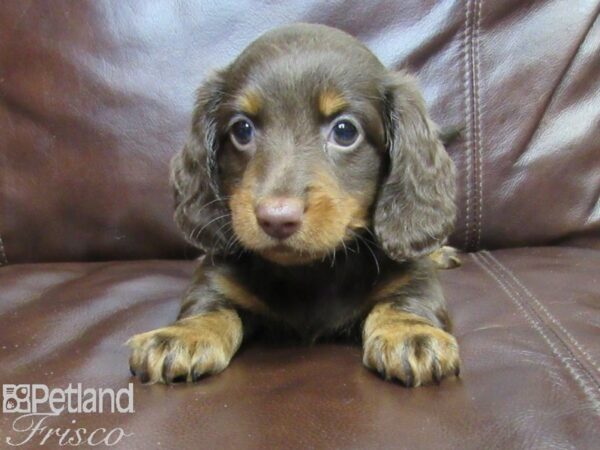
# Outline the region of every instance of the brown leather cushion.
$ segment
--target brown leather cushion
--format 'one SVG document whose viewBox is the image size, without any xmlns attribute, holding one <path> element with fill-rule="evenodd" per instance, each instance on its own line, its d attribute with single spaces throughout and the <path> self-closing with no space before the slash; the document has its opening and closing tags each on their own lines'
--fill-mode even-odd
<svg viewBox="0 0 600 450">
<path fill-rule="evenodd" d="M 242 350 L 225 372 L 192 385 L 142 386 L 128 376 L 128 350 L 121 344 L 132 334 L 167 324 L 177 315 L 179 296 L 189 280 L 193 262 L 153 261 L 16 265 L 0 269 L 1 366 L 0 383 L 44 383 L 54 387 L 80 382 L 87 387 L 122 387 L 135 382 L 135 414 L 65 415 L 46 421 L 47 426 L 69 427 L 72 419 L 87 429 L 121 427 L 135 435 L 123 441 L 123 448 L 358 448 L 428 448 L 495 449 L 530 448 L 593 449 L 599 443 L 600 387 L 600 359 L 598 309 L 600 252 L 585 249 L 539 248 L 482 252 L 466 256 L 464 267 L 441 273 L 461 348 L 463 367 L 461 380 L 445 379 L 441 385 L 410 390 L 382 380 L 361 366 L 361 348 L 341 345 L 317 345 L 313 347 L 268 347 L 254 343 Z M 2 415 L 2 436 L 11 436 L 12 414 Z"/>
<path fill-rule="evenodd" d="M 600 141 L 597 56 L 600 46 L 599 2 L 569 2 L 554 0 L 530 2 L 468 0 L 464 2 L 385 1 L 381 2 L 258 2 L 122 1 L 112 2 L 83 1 L 7 0 L 0 3 L 0 240 L 5 242 L 0 262 L 183 257 L 184 244 L 171 219 L 171 196 L 167 183 L 167 161 L 185 140 L 195 89 L 210 69 L 223 66 L 257 35 L 275 26 L 296 21 L 319 22 L 337 26 L 361 38 L 391 68 L 405 67 L 418 74 L 433 116 L 442 125 L 466 124 L 466 138 L 449 149 L 459 169 L 460 216 L 453 244 L 469 249 L 563 242 L 581 245 L 599 245 L 600 216 L 598 212 Z"/>
</svg>

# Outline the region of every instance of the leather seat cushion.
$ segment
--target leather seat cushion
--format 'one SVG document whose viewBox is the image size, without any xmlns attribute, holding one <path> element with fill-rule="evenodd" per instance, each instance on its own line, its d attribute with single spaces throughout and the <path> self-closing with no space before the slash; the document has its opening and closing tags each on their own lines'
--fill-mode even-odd
<svg viewBox="0 0 600 450">
<path fill-rule="evenodd" d="M 599 331 L 600 251 L 570 248 L 525 248 L 463 255 L 464 267 L 441 273 L 461 349 L 463 369 L 461 378 L 444 380 L 441 385 L 410 390 L 382 380 L 361 365 L 361 349 L 350 345 L 317 345 L 313 347 L 284 347 L 252 343 L 243 348 L 225 372 L 192 385 L 146 386 L 135 383 L 135 414 L 78 415 L 78 426 L 91 428 L 120 426 L 135 435 L 125 439 L 127 448 L 292 448 L 591 448 L 599 442 L 598 419 L 600 412 L 600 360 Z M 128 349 L 122 345 L 130 335 L 167 324 L 177 315 L 179 298 L 190 277 L 194 262 L 162 261 L 12 265 L 0 270 L 0 301 L 1 383 L 45 383 L 54 388 L 80 382 L 86 387 L 123 387 L 132 381 L 128 369 Z M 46 422 L 50 426 L 69 426 L 70 416 L 63 415 Z M 1 429 L 8 434 L 11 416 L 4 414 Z"/>
</svg>

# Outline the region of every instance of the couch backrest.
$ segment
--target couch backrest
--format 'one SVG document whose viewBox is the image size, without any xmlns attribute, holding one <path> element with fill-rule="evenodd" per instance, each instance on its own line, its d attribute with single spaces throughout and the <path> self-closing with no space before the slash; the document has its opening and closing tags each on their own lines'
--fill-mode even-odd
<svg viewBox="0 0 600 450">
<path fill-rule="evenodd" d="M 316 22 L 337 26 L 361 38 L 389 67 L 404 67 L 418 74 L 434 119 L 443 126 L 465 124 L 465 139 L 448 148 L 459 169 L 459 219 L 452 243 L 466 249 L 560 243 L 597 246 L 600 227 L 600 29 L 598 1 L 559 1 L 517 2 L 505 0 L 337 2 L 295 1 L 283 2 L 131 1 L 37 1 L 4 0 L 0 5 L 0 262 L 181 257 L 195 254 L 185 246 L 171 218 L 172 200 L 167 181 L 167 161 L 181 146 L 187 133 L 195 89 L 209 70 L 223 66 L 254 38 L 274 26 L 297 21 Z"/>
</svg>

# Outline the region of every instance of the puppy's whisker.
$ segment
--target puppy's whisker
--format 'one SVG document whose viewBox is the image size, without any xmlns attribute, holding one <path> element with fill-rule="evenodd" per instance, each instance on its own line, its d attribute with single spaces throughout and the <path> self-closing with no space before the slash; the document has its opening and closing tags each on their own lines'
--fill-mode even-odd
<svg viewBox="0 0 600 450">
<path fill-rule="evenodd" d="M 235 246 L 239 244 L 239 241 L 236 235 L 234 234 L 233 233 L 230 239 L 229 239 L 227 244 L 225 247 L 224 251 L 226 254 L 233 250 L 235 247 Z"/>
<path fill-rule="evenodd" d="M 348 249 L 344 241 L 343 240 L 341 241 L 344 251 L 346 259 L 347 257 L 348 259 Z"/>
<path fill-rule="evenodd" d="M 225 196 L 227 197 L 222 197 L 216 198 L 202 205 L 196 213 L 197 214 L 201 213 L 204 210 L 211 205 L 218 202 L 227 202 L 225 201 L 229 200 L 230 196 Z"/>
<path fill-rule="evenodd" d="M 205 208 L 210 205 L 220 201 L 226 201 L 231 197 L 227 196 L 225 197 L 219 197 L 212 200 L 201 206 L 200 210 L 197 212 L 200 212 Z"/>
<path fill-rule="evenodd" d="M 218 228 L 215 232 L 215 244 L 218 244 L 218 242 L 221 238 L 225 238 L 225 235 L 229 230 L 228 224 L 229 226 L 230 222 L 226 222 Z"/>
<path fill-rule="evenodd" d="M 217 237 L 217 239 L 223 238 L 224 240 L 226 237 L 226 242 L 225 244 L 224 251 L 226 254 L 228 250 L 229 242 L 236 236 L 232 233 L 232 223 L 230 222 L 226 222 L 226 223 L 220 226 L 215 233 Z M 232 234 L 231 235 L 231 236 L 227 238 L 228 233 Z"/>
<path fill-rule="evenodd" d="M 373 231 L 368 228 L 364 228 L 361 230 L 363 230 L 372 237 L 372 238 L 373 239 L 368 241 L 377 247 L 379 247 L 378 240 L 376 236 L 374 235 Z"/>
<path fill-rule="evenodd" d="M 350 244 L 349 245 L 345 245 L 345 246 L 347 250 L 348 251 L 355 254 L 357 253 L 356 249 L 352 248 Z M 353 242 L 354 242 L 354 240 L 350 241 Z"/>
<path fill-rule="evenodd" d="M 378 260 L 374 252 L 371 248 L 367 241 L 364 241 L 367 248 L 371 254 L 376 267 L 377 273 L 379 276 L 380 272 L 380 268 Z"/>
<path fill-rule="evenodd" d="M 192 236 L 194 240 L 199 241 L 200 238 L 203 231 L 207 229 L 207 227 L 218 220 L 220 220 L 230 216 L 232 215 L 228 213 L 214 218 L 207 223 L 202 226 L 197 234 L 195 238 L 194 238 L 193 234 Z"/>
<path fill-rule="evenodd" d="M 380 249 L 379 243 L 368 238 L 364 236 L 361 236 L 361 240 L 364 242 L 371 244 L 374 248 L 379 249 Z"/>
<path fill-rule="evenodd" d="M 226 222 L 226 223 L 222 225 L 216 230 L 215 234 L 219 234 L 221 231 L 226 232 L 231 230 L 228 229 L 230 229 L 232 225 L 231 222 Z"/>
<path fill-rule="evenodd" d="M 369 242 L 365 237 L 360 235 L 360 234 L 350 230 L 353 234 L 357 240 L 359 240 L 364 243 L 364 244 L 367 249 L 371 254 L 376 267 L 377 274 L 379 275 L 380 273 L 380 268 L 379 263 L 374 251 L 373 250 L 369 244 Z"/>
</svg>

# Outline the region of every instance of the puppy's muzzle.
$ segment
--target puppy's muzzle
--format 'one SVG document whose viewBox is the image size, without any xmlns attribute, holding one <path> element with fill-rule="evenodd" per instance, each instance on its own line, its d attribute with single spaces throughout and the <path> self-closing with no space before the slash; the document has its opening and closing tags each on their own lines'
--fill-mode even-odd
<svg viewBox="0 0 600 450">
<path fill-rule="evenodd" d="M 256 209 L 256 217 L 258 223 L 265 233 L 272 237 L 280 240 L 284 240 L 288 238 L 298 231 L 302 225 L 304 212 L 304 205 L 302 201 L 296 198 L 278 197 L 264 199 L 260 201 Z"/>
</svg>

